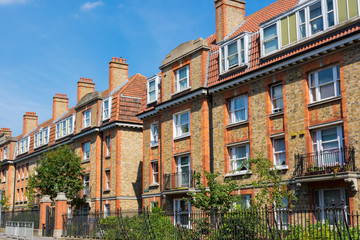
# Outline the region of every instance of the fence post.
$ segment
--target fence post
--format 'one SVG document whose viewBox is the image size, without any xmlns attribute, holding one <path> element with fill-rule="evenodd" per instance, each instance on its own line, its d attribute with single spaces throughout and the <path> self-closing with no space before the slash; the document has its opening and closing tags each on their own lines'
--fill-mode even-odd
<svg viewBox="0 0 360 240">
<path fill-rule="evenodd" d="M 44 224 L 45 226 L 46 220 L 46 210 L 47 206 L 50 207 L 52 202 L 49 195 L 43 195 L 40 201 L 40 210 L 39 223 L 38 236 L 42 236 L 43 234 L 42 228 Z"/>
<path fill-rule="evenodd" d="M 65 193 L 61 192 L 59 193 L 58 193 L 56 198 L 55 199 L 55 221 L 53 235 L 54 238 L 60 238 L 62 234 L 63 230 L 63 215 L 66 214 L 67 208 L 67 199 L 65 195 Z"/>
</svg>

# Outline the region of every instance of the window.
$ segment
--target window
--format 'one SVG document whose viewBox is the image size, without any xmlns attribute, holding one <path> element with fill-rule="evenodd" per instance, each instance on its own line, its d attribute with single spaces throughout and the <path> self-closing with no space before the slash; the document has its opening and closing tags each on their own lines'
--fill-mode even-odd
<svg viewBox="0 0 360 240">
<path fill-rule="evenodd" d="M 35 148 L 48 144 L 49 140 L 49 134 L 50 130 L 48 129 L 51 127 L 46 127 L 48 128 L 41 129 L 37 132 L 34 135 L 34 148 Z"/>
<path fill-rule="evenodd" d="M 316 130 L 311 132 L 312 141 L 313 149 L 313 154 L 312 158 L 314 167 L 325 167 L 344 164 L 344 157 L 341 149 L 343 145 L 343 131 L 342 126 L 336 126 L 328 128 Z"/>
<path fill-rule="evenodd" d="M 154 210 L 152 209 L 155 208 L 159 208 L 159 202 L 157 201 L 151 201 L 150 204 L 150 211 Z"/>
<path fill-rule="evenodd" d="M 104 204 L 104 218 L 109 217 L 110 217 L 110 204 Z"/>
<path fill-rule="evenodd" d="M 278 229 L 286 230 L 288 228 L 289 222 L 289 213 L 288 204 L 289 206 L 288 199 L 285 197 L 284 197 L 277 203 L 279 204 L 274 203 L 275 208 L 274 215 L 276 224 L 277 222 Z"/>
<path fill-rule="evenodd" d="M 83 161 L 90 160 L 90 142 L 85 142 L 87 143 L 83 143 L 82 149 L 83 151 Z"/>
<path fill-rule="evenodd" d="M 24 179 L 25 175 L 25 166 L 24 165 L 21 167 L 22 171 L 22 177 L 20 178 Z"/>
<path fill-rule="evenodd" d="M 28 178 L 29 172 L 29 164 L 26 164 L 26 169 L 24 170 L 26 170 L 25 174 L 25 178 Z"/>
<path fill-rule="evenodd" d="M 74 131 L 74 126 L 75 116 L 73 115 L 71 116 L 66 118 L 57 123 L 56 124 L 56 135 L 55 133 L 56 139 L 59 139 L 73 133 Z"/>
<path fill-rule="evenodd" d="M 248 62 L 248 36 L 246 35 L 243 37 L 226 44 L 225 46 L 221 46 L 220 55 L 220 73 L 226 72 L 227 71 L 235 67 Z"/>
<path fill-rule="evenodd" d="M 159 182 L 159 173 L 158 166 L 158 162 L 153 162 L 152 165 L 152 174 L 153 178 L 152 180 L 152 184 L 158 184 Z"/>
<path fill-rule="evenodd" d="M 150 135 L 151 141 L 151 146 L 157 146 L 158 144 L 158 124 L 151 124 L 151 137 Z"/>
<path fill-rule="evenodd" d="M 84 111 L 83 114 L 83 128 L 90 127 L 91 125 L 91 109 Z"/>
<path fill-rule="evenodd" d="M 278 50 L 279 46 L 278 39 L 278 35 L 277 24 L 274 24 L 270 26 L 263 29 L 263 51 L 265 55 L 277 50 Z"/>
<path fill-rule="evenodd" d="M 240 196 L 241 206 L 246 208 L 250 208 L 251 204 L 251 194 L 241 194 Z"/>
<path fill-rule="evenodd" d="M 85 174 L 83 178 L 84 189 L 83 190 L 83 195 L 89 196 L 90 192 L 90 178 L 89 174 Z"/>
<path fill-rule="evenodd" d="M 340 87 L 340 74 L 339 65 L 331 67 L 312 73 L 309 78 L 310 93 L 310 97 L 311 103 L 334 97 L 341 96 Z"/>
<path fill-rule="evenodd" d="M 72 207 L 68 207 L 67 216 L 68 219 L 71 219 L 72 217 Z"/>
<path fill-rule="evenodd" d="M 229 103 L 229 122 L 231 123 L 235 123 L 248 120 L 248 97 L 247 95 L 244 95 L 237 97 L 230 100 Z"/>
<path fill-rule="evenodd" d="M 155 76 L 153 77 L 148 79 L 147 82 L 147 103 L 149 104 L 158 101 L 159 93 L 160 76 Z"/>
<path fill-rule="evenodd" d="M 182 199 L 175 199 L 174 202 L 174 223 L 183 227 L 190 227 L 190 218 L 191 206 L 190 202 Z"/>
<path fill-rule="evenodd" d="M 229 148 L 230 165 L 230 169 L 231 173 L 237 173 L 246 174 L 249 169 L 249 165 L 248 161 L 249 155 L 249 146 L 247 143 L 246 145 L 242 145 L 234 147 Z"/>
<path fill-rule="evenodd" d="M 274 161 L 274 165 L 277 167 L 286 167 L 286 153 L 285 144 L 285 140 L 284 138 L 280 138 L 278 139 L 273 139 L 273 143 Z"/>
<path fill-rule="evenodd" d="M 173 119 L 174 123 L 174 137 L 179 137 L 186 136 L 190 135 L 190 111 L 186 111 L 186 112 L 179 113 L 174 115 Z"/>
<path fill-rule="evenodd" d="M 298 12 L 298 30 L 299 34 L 298 32 L 299 37 L 297 38 L 301 39 L 306 37 L 307 35 L 307 30 L 305 14 L 305 10 L 304 9 Z"/>
<path fill-rule="evenodd" d="M 19 182 L 20 178 L 20 167 L 18 167 L 17 170 L 17 179 Z"/>
<path fill-rule="evenodd" d="M 2 181 L 3 183 L 6 182 L 6 174 L 7 170 L 5 169 L 3 169 L 2 172 Z"/>
<path fill-rule="evenodd" d="M 311 6 L 310 5 L 309 11 L 310 19 L 309 17 L 309 22 L 310 26 L 311 34 L 316 34 L 316 33 L 324 30 L 323 17 L 322 13 L 322 9 L 321 2 L 319 2 L 315 4 Z"/>
<path fill-rule="evenodd" d="M 273 113 L 282 112 L 283 110 L 283 88 L 282 84 L 280 84 L 271 87 L 271 93 L 272 111 Z"/>
<path fill-rule="evenodd" d="M 344 215 L 343 208 L 339 208 L 344 202 L 348 207 L 348 198 L 346 192 L 344 188 L 338 189 L 319 189 L 314 192 L 314 203 L 317 210 L 315 214 L 317 221 L 323 221 L 327 220 L 330 225 L 334 225 L 335 219 L 340 222 L 340 221 L 344 221 Z M 337 208 L 334 209 L 333 202 Z M 335 217 L 336 214 L 336 219 Z"/>
<path fill-rule="evenodd" d="M 190 88 L 189 73 L 189 65 L 188 65 L 184 67 L 179 69 L 180 70 L 175 71 L 175 86 L 176 92 L 180 92 L 189 88 Z"/>
<path fill-rule="evenodd" d="M 103 112 L 102 115 L 102 119 L 105 120 L 109 119 L 111 115 L 111 99 L 112 101 L 111 97 L 104 99 L 102 103 L 102 108 Z"/>
<path fill-rule="evenodd" d="M 176 188 L 185 187 L 191 187 L 191 171 L 190 156 L 181 156 L 176 158 Z"/>
<path fill-rule="evenodd" d="M 20 200 L 20 191 L 21 190 L 17 189 L 17 202 L 21 201 Z"/>
<path fill-rule="evenodd" d="M 108 136 L 106 138 L 106 156 L 110 156 L 111 152 L 111 138 L 112 137 Z"/>
<path fill-rule="evenodd" d="M 29 147 L 30 137 L 26 137 L 22 139 L 17 143 L 17 155 L 25 153 L 29 151 Z"/>
<path fill-rule="evenodd" d="M 110 184 L 111 180 L 110 175 L 110 170 L 106 170 L 105 172 L 106 180 L 106 190 L 110 190 Z"/>
<path fill-rule="evenodd" d="M 3 157 L 4 155 L 3 159 L 7 159 L 8 155 L 8 149 L 6 146 L 4 149 L 3 155 L 4 153 Z"/>
</svg>

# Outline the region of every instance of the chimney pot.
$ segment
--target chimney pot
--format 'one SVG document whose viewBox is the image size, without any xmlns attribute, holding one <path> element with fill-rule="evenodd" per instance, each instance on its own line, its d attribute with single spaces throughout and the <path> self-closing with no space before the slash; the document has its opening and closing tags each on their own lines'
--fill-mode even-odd
<svg viewBox="0 0 360 240">
<path fill-rule="evenodd" d="M 23 135 L 27 134 L 30 131 L 35 128 L 38 124 L 38 117 L 35 112 L 26 112 L 24 116 L 23 117 Z"/>
<path fill-rule="evenodd" d="M 68 111 L 69 99 L 68 99 L 66 94 L 61 94 L 57 93 L 56 93 L 54 98 L 53 96 L 53 110 L 52 119 L 54 120 L 61 116 L 63 114 L 67 111 Z"/>
<path fill-rule="evenodd" d="M 128 79 L 128 62 L 127 64 L 125 58 L 120 57 L 113 57 L 113 62 L 112 60 L 109 64 L 109 90 L 111 91 Z M 114 60 L 115 58 L 115 62 Z"/>
<path fill-rule="evenodd" d="M 95 92 L 95 83 L 93 83 L 93 79 L 89 78 L 80 78 L 80 81 L 78 82 L 77 93 L 77 102 L 79 102 L 80 101 L 82 97 L 91 92 Z"/>
</svg>

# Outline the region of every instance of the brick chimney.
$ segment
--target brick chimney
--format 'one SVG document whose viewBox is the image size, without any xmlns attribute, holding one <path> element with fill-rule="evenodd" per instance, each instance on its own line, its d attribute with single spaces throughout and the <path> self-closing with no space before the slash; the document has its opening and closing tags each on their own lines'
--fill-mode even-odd
<svg viewBox="0 0 360 240">
<path fill-rule="evenodd" d="M 53 98 L 53 108 L 52 119 L 54 120 L 61 116 L 63 114 L 68 110 L 69 103 L 69 99 L 68 99 L 66 94 L 62 94 L 56 93 L 54 97 Z"/>
<path fill-rule="evenodd" d="M 35 128 L 38 124 L 38 117 L 35 112 L 26 112 L 24 116 L 23 117 L 23 135 L 27 134 L 30 131 Z"/>
<path fill-rule="evenodd" d="M 221 41 L 228 35 L 233 31 L 244 21 L 245 17 L 245 2 L 241 0 L 215 0 L 216 16 L 216 38 L 217 42 Z"/>
<path fill-rule="evenodd" d="M 94 92 L 95 92 L 95 83 L 93 83 L 93 80 L 89 78 L 80 78 L 80 81 L 78 81 L 77 96 L 77 104 L 81 99 L 82 97 L 89 93 Z"/>
<path fill-rule="evenodd" d="M 11 137 L 11 133 L 12 133 L 10 129 L 11 128 L 1 128 L 0 130 L 0 134 L 4 134 L 6 136 Z"/>
<path fill-rule="evenodd" d="M 109 90 L 111 91 L 114 89 L 126 80 L 128 79 L 128 63 L 126 63 L 126 59 L 124 58 L 117 58 L 113 57 L 112 59 L 113 60 L 109 62 Z"/>
</svg>

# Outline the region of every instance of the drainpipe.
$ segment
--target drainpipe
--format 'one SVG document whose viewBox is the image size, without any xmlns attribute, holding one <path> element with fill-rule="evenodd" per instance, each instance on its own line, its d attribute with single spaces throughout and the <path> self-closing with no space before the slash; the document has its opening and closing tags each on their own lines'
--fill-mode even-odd
<svg viewBox="0 0 360 240">
<path fill-rule="evenodd" d="M 210 162 L 210 172 L 213 173 L 214 173 L 214 152 L 213 135 L 213 99 L 212 95 L 209 95 L 208 101 L 209 105 L 209 138 Z"/>
<path fill-rule="evenodd" d="M 103 199 L 102 200 L 103 194 L 103 133 L 101 130 L 100 134 L 101 144 L 101 154 L 100 158 L 101 156 L 100 162 L 101 160 L 100 164 L 101 168 L 100 179 L 100 211 L 101 213 L 103 209 L 102 205 Z"/>
<path fill-rule="evenodd" d="M 16 189 L 16 171 L 17 173 L 16 168 L 16 164 L 14 161 L 14 181 L 13 196 L 13 212 L 15 208 L 15 203 Z"/>
<path fill-rule="evenodd" d="M 160 183 L 159 181 L 160 187 L 160 193 L 164 192 L 163 191 L 163 177 L 164 177 L 162 173 L 162 146 L 161 142 L 162 138 L 161 129 L 162 123 L 162 119 L 160 116 L 160 120 L 158 126 L 158 132 L 160 132 L 158 142 L 159 140 L 159 169 Z M 161 193 L 160 198 L 159 207 L 162 207 L 161 204 L 163 201 L 163 197 Z"/>
</svg>

